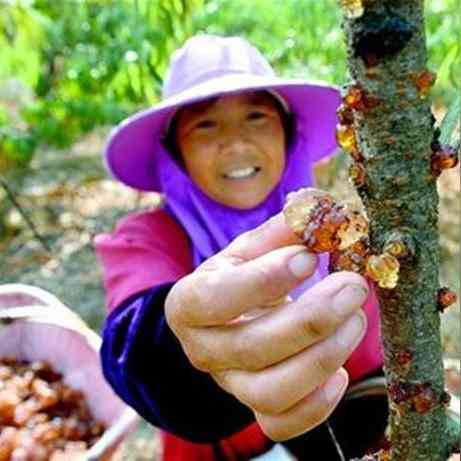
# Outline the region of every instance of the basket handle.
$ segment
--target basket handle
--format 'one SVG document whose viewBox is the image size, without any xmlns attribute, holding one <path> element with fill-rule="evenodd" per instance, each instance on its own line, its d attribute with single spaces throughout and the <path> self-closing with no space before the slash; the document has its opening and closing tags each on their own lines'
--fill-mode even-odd
<svg viewBox="0 0 461 461">
<path fill-rule="evenodd" d="M 128 408 L 128 409 L 124 411 L 122 415 L 116 423 L 108 429 L 98 441 L 90 448 L 85 457 L 85 461 L 101 461 L 107 453 L 112 449 L 127 431 L 134 430 L 136 425 L 140 422 L 141 419 L 137 413 L 133 410 Z"/>
</svg>

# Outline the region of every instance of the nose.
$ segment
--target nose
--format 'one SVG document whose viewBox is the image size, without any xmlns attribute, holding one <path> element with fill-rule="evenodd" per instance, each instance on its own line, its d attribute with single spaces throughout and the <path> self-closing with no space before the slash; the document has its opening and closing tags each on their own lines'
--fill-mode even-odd
<svg viewBox="0 0 461 461">
<path fill-rule="evenodd" d="M 247 153 L 249 149 L 249 144 L 241 132 L 241 130 L 225 130 L 227 131 L 222 133 L 220 147 L 221 153 L 225 155 L 231 155 L 233 156 Z"/>
<path fill-rule="evenodd" d="M 224 144 L 223 142 L 222 151 L 224 154 L 229 153 L 234 154 L 232 155 L 239 154 L 243 154 L 248 151 L 248 146 L 246 142 L 241 139 L 230 138 Z"/>
</svg>

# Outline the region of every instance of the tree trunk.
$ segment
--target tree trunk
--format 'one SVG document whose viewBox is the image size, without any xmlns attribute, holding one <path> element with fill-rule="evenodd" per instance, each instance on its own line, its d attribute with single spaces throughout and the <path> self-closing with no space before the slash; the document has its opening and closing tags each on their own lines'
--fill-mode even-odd
<svg viewBox="0 0 461 461">
<path fill-rule="evenodd" d="M 352 82 L 345 91 L 344 101 L 353 118 L 349 122 L 355 133 L 357 143 L 350 149 L 354 162 L 351 171 L 370 220 L 371 250 L 376 254 L 382 254 L 391 242 L 396 246 L 400 264 L 399 280 L 395 288 L 377 288 L 380 304 L 385 371 L 389 396 L 392 461 L 446 461 L 453 448 L 453 440 L 448 434 L 444 405 L 445 400 L 439 310 L 437 296 L 439 285 L 438 198 L 436 187 L 436 173 L 430 173 L 434 128 L 427 92 L 434 78 L 426 69 L 427 58 L 424 27 L 423 0 L 342 0 L 343 22 L 348 52 L 348 67 Z"/>
</svg>

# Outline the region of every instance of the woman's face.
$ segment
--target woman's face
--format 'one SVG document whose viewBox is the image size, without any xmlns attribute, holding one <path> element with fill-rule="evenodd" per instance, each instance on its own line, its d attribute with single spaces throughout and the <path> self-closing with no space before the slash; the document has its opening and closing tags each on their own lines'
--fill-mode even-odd
<svg viewBox="0 0 461 461">
<path fill-rule="evenodd" d="M 207 101 L 184 108 L 178 116 L 176 135 L 176 142 L 181 152 L 185 167 L 191 178 L 205 194 L 219 203 L 238 209 L 250 209 L 263 202 L 280 180 L 285 166 L 285 135 L 281 117 L 271 96 L 262 92 L 222 96 L 212 102 Z"/>
</svg>

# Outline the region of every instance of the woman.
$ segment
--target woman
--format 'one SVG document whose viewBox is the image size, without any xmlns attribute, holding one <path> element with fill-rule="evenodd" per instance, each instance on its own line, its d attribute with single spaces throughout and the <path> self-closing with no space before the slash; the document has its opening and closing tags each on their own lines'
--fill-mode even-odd
<svg viewBox="0 0 461 461">
<path fill-rule="evenodd" d="M 106 324 L 101 355 L 105 375 L 117 393 L 147 420 L 166 431 L 164 460 L 248 459 L 267 450 L 275 440 L 285 443 L 300 459 L 318 449 L 326 459 L 333 459 L 337 451 L 323 422 L 339 404 L 349 382 L 382 372 L 377 306 L 363 277 L 347 272 L 328 275 L 326 254 L 318 258 L 308 253 L 286 225 L 280 213 L 287 193 L 312 184 L 312 164 L 335 151 L 334 132 L 339 95 L 336 89 L 303 81 L 278 78 L 258 51 L 241 38 L 200 35 L 189 40 L 173 55 L 160 104 L 123 122 L 110 137 L 106 152 L 107 167 L 118 180 L 137 189 L 163 192 L 166 202 L 162 209 L 131 215 L 120 222 L 114 233 L 97 237 L 96 248 L 104 268 L 108 305 L 112 311 Z M 334 413 L 348 457 L 356 454 L 381 436 L 386 422 L 385 404 L 366 409 L 378 411 L 355 438 L 348 418 L 339 409 Z"/>
</svg>

